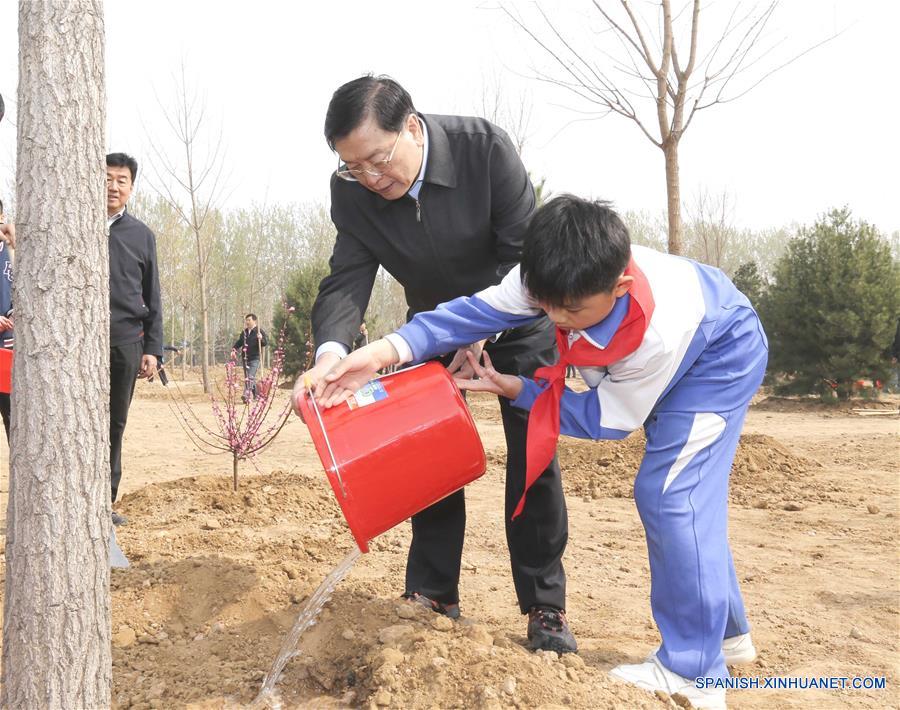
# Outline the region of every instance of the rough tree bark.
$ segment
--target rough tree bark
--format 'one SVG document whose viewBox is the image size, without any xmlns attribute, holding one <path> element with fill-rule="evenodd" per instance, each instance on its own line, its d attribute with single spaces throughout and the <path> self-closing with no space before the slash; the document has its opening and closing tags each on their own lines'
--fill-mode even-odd
<svg viewBox="0 0 900 710">
<path fill-rule="evenodd" d="M 20 0 L 17 165 L 17 223 L 18 243 L 14 297 L 16 312 L 16 353 L 13 380 L 9 502 L 7 524 L 1 706 L 8 708 L 108 708 L 111 678 L 108 544 L 110 531 L 109 432 L 109 308 L 104 165 L 105 139 L 104 31 L 102 0 Z"/>
</svg>

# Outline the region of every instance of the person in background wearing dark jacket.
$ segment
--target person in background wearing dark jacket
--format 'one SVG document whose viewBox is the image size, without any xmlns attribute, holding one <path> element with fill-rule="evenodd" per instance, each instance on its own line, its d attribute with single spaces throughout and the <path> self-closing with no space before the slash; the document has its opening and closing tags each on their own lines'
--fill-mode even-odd
<svg viewBox="0 0 900 710">
<path fill-rule="evenodd" d="M 266 333 L 258 327 L 257 315 L 250 313 L 245 316 L 244 329 L 233 345 L 233 349 L 240 353 L 244 370 L 245 382 L 242 400 L 246 404 L 251 397 L 255 400 L 258 395 L 256 380 L 256 375 L 260 366 L 261 348 L 268 346 Z"/>
<path fill-rule="evenodd" d="M 12 280 L 12 261 L 10 257 L 10 250 L 15 248 L 14 230 L 10 224 L 8 229 L 0 232 L 0 347 L 12 350 L 14 342 L 11 292 Z M 9 393 L 0 393 L 0 412 L 8 443 L 10 430 L 11 397 Z M 0 225 L 5 225 L 5 215 L 2 201 L 0 201 Z"/>
<path fill-rule="evenodd" d="M 126 205 L 131 195 L 138 169 L 137 160 L 124 153 L 111 153 L 106 156 L 108 226 L 109 230 L 110 320 L 110 451 L 111 497 L 115 503 L 122 474 L 121 458 L 122 440 L 137 378 L 153 378 L 162 352 L 162 314 L 155 235 L 145 224 L 127 212 Z M 128 519 L 114 511 L 111 516 L 115 525 L 125 524 Z"/>
<path fill-rule="evenodd" d="M 523 237 L 536 204 L 534 189 L 516 149 L 504 131 L 484 119 L 418 113 L 407 90 L 388 77 L 363 76 L 336 89 L 325 117 L 325 139 L 338 156 L 338 166 L 331 178 L 331 217 L 338 231 L 328 276 L 322 281 L 312 314 L 313 336 L 317 347 L 315 366 L 298 378 L 293 401 L 306 395 L 306 383 L 316 391 L 325 386 L 324 375 L 348 353 L 367 308 L 377 271 L 381 265 L 404 286 L 410 317 L 444 302 L 497 284 L 520 259 Z M 505 518 L 513 579 L 521 613 L 528 614 L 527 633 L 531 648 L 571 653 L 578 647 L 565 618 L 566 581 L 561 559 L 568 539 L 567 515 L 558 462 L 555 456 L 529 492 L 528 505 L 512 520 L 525 488 L 527 414 L 499 398 L 507 446 Z M 459 583 L 466 519 L 464 491 L 460 490 L 414 516 L 403 597 L 452 618 L 459 618 Z M 466 351 L 480 356 L 483 348 L 512 372 L 527 376 L 557 360 L 554 331 L 545 316 L 526 326 L 507 330 L 447 356 L 449 371 L 471 375 Z"/>
<path fill-rule="evenodd" d="M 367 327 L 364 321 L 360 326 L 359 331 L 353 342 L 353 350 L 354 350 L 367 346 L 369 341 Z"/>
</svg>

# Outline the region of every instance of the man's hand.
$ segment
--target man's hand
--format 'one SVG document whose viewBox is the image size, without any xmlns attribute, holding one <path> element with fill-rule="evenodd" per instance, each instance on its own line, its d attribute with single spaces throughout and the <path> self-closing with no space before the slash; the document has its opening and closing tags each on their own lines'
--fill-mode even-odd
<svg viewBox="0 0 900 710">
<path fill-rule="evenodd" d="M 295 413 L 302 418 L 299 404 L 309 388 L 315 393 L 317 388 L 325 387 L 322 380 L 331 369 L 341 361 L 340 355 L 333 352 L 325 352 L 319 357 L 314 366 L 305 372 L 300 374 L 293 388 L 291 401 Z"/>
<path fill-rule="evenodd" d="M 0 316 L 0 332 L 5 332 L 14 328 L 14 324 L 12 319 L 4 316 Z"/>
<path fill-rule="evenodd" d="M 7 224 L 0 224 L 0 239 L 8 244 L 13 249 L 15 249 L 15 228 L 14 224 L 11 223 Z"/>
<path fill-rule="evenodd" d="M 321 406 L 328 408 L 345 401 L 355 392 L 376 376 L 379 370 L 398 362 L 400 358 L 394 346 L 387 339 L 380 339 L 350 354 L 328 373 L 324 379 L 325 385 L 321 390 L 316 389 L 316 398 Z"/>
<path fill-rule="evenodd" d="M 474 356 L 476 362 L 480 361 L 482 353 L 486 340 L 481 340 L 464 348 L 458 349 L 452 361 L 447 367 L 448 373 L 458 378 L 467 380 L 474 379 L 475 375 L 474 371 L 468 359 L 467 355 L 470 351 Z"/>
<path fill-rule="evenodd" d="M 147 354 L 142 355 L 140 369 L 138 375 L 138 379 L 147 378 L 151 380 L 156 373 L 157 363 L 157 359 L 155 355 Z"/>
<path fill-rule="evenodd" d="M 453 378 L 460 390 L 485 391 L 500 395 L 512 400 L 516 399 L 521 392 L 523 385 L 520 377 L 498 373 L 493 367 L 490 357 L 487 352 L 483 352 L 484 366 L 480 365 L 471 351 L 467 355 L 471 367 L 477 379 Z"/>
</svg>

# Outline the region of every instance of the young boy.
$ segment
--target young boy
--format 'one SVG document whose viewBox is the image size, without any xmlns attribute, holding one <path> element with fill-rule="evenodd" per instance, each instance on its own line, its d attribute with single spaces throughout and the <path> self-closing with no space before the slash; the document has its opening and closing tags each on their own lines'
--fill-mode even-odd
<svg viewBox="0 0 900 710">
<path fill-rule="evenodd" d="M 725 708 L 725 690 L 696 687 L 695 677 L 728 678 L 726 664 L 752 661 L 755 655 L 727 539 L 727 499 L 729 475 L 749 401 L 762 380 L 767 360 L 767 340 L 749 302 L 718 269 L 630 244 L 627 228 L 607 204 L 561 195 L 536 211 L 525 236 L 521 264 L 496 285 L 471 297 L 454 299 L 431 312 L 421 313 L 395 333 L 352 354 L 336 366 L 317 395 L 327 407 L 338 403 L 385 365 L 423 360 L 520 324 L 545 311 L 557 327 L 560 362 L 537 371 L 533 380 L 496 373 L 487 357 L 484 368 L 472 359 L 478 379 L 459 381 L 460 388 L 495 392 L 511 399 L 513 406 L 529 409 L 527 483 L 544 468 L 559 434 L 594 439 L 621 439 L 643 425 L 647 438 L 646 452 L 635 481 L 634 498 L 646 532 L 651 572 L 651 606 L 663 643 L 643 663 L 617 666 L 611 675 L 643 688 L 686 695 L 695 707 Z M 569 364 L 577 366 L 590 389 L 579 394 L 564 387 L 564 375 Z"/>
</svg>

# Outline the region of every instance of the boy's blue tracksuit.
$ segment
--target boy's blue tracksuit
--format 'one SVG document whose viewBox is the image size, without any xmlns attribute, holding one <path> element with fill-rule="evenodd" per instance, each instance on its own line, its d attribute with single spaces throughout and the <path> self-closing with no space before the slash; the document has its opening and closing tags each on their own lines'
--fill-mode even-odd
<svg viewBox="0 0 900 710">
<path fill-rule="evenodd" d="M 632 351 L 605 366 L 589 366 L 574 360 L 590 390 L 580 393 L 564 389 L 559 406 L 559 433 L 582 438 L 621 439 L 643 425 L 647 438 L 646 452 L 635 481 L 635 501 L 645 528 L 651 569 L 651 607 L 663 640 L 657 656 L 664 666 L 683 677 L 728 677 L 721 649 L 722 640 L 749 631 L 727 538 L 727 497 L 729 476 L 748 404 L 762 381 L 767 361 L 767 340 L 757 316 L 749 302 L 719 269 L 634 245 L 631 260 L 636 272 L 635 294 L 642 284 L 652 298 L 640 305 L 648 315 Z M 535 319 L 542 311 L 522 285 L 518 266 L 499 284 L 470 297 L 456 299 L 418 316 L 389 337 L 404 361 L 420 361 Z M 581 350 L 614 351 L 616 334 L 625 332 L 629 318 L 639 308 L 626 293 L 604 320 L 585 330 L 563 334 L 573 348 L 582 337 Z M 525 379 L 523 390 L 512 405 L 529 410 L 550 383 Z"/>
</svg>

